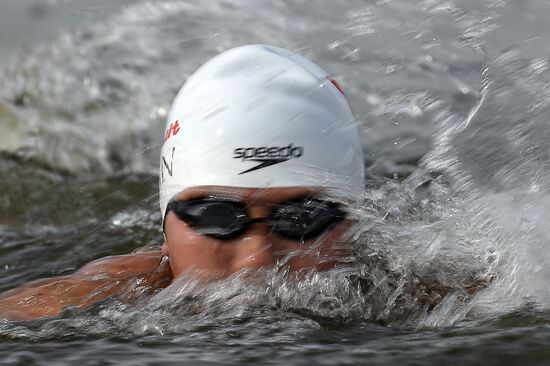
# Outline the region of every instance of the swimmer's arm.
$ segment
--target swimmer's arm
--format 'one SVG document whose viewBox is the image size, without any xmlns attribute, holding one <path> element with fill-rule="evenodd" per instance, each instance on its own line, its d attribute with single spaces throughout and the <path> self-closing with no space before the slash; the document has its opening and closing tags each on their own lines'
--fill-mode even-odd
<svg viewBox="0 0 550 366">
<path fill-rule="evenodd" d="M 72 306 L 79 308 L 85 308 L 99 301 L 115 296 L 132 297 L 137 296 L 144 291 L 166 287 L 171 282 L 171 273 L 168 264 L 161 260 L 161 254 L 159 249 L 142 251 L 126 255 L 108 257 L 89 263 L 72 275 L 38 280 L 6 292 L 0 295 L 0 318 L 14 320 L 33 319 L 58 315 L 65 307 Z"/>
</svg>

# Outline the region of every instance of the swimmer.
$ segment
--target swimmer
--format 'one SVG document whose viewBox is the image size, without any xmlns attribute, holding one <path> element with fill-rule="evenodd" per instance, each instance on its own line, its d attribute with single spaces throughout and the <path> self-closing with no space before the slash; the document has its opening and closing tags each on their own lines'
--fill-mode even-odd
<svg viewBox="0 0 550 366">
<path fill-rule="evenodd" d="M 292 270 L 326 270 L 338 265 L 351 249 L 341 242 L 353 223 L 345 204 L 360 199 L 365 191 L 362 148 L 353 113 L 340 87 L 321 68 L 295 53 L 276 47 L 261 45 L 248 45 L 226 51 L 210 60 L 192 75 L 178 93 L 170 109 L 161 153 L 159 194 L 164 241 L 160 249 L 145 249 L 126 255 L 108 257 L 92 262 L 71 275 L 35 281 L 0 295 L 0 317 L 7 319 L 30 319 L 57 315 L 67 307 L 84 308 L 111 297 L 131 300 L 138 293 L 155 293 L 180 276 L 190 275 L 205 281 L 222 278 L 242 270 L 279 266 L 285 266 Z"/>
</svg>

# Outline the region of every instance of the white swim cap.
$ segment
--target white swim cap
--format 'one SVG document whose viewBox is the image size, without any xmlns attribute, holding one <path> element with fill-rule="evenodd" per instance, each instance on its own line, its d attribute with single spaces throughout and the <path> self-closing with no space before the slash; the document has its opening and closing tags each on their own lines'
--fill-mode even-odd
<svg viewBox="0 0 550 366">
<path fill-rule="evenodd" d="M 192 75 L 178 93 L 169 113 L 160 163 L 160 205 L 163 216 L 170 200 L 185 189 L 193 186 L 212 185 L 253 188 L 286 187 L 321 187 L 338 191 L 340 197 L 359 198 L 364 191 L 364 172 L 362 148 L 354 117 L 346 98 L 335 82 L 321 68 L 295 53 L 276 47 L 264 45 L 248 45 L 226 51 L 211 59 Z"/>
</svg>

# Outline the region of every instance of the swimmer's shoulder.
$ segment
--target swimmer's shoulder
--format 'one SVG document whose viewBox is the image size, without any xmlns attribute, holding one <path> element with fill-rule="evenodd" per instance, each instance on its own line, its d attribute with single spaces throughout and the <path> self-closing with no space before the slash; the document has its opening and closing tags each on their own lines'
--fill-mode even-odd
<svg viewBox="0 0 550 366">
<path fill-rule="evenodd" d="M 151 292 L 168 286 L 172 280 L 171 272 L 168 264 L 164 261 L 159 248 L 148 248 L 128 254 L 106 257 L 94 261 L 86 265 L 73 274 L 34 281 L 6 292 L 0 295 L 0 318 L 18 320 L 55 316 L 68 307 L 84 308 L 111 297 L 123 296 L 125 300 L 131 300 L 133 295 Z M 136 286 L 140 286 L 140 291 L 134 291 Z"/>
</svg>

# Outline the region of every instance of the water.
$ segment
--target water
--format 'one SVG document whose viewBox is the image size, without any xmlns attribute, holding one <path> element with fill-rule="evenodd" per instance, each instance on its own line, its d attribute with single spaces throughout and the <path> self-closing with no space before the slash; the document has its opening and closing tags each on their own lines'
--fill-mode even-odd
<svg viewBox="0 0 550 366">
<path fill-rule="evenodd" d="M 0 291 L 38 278 L 69 273 L 91 260 L 161 243 L 157 190 L 157 161 L 166 110 L 178 87 L 203 62 L 224 49 L 247 43 L 269 43 L 298 51 L 328 69 L 345 89 L 362 126 L 369 188 L 364 206 L 352 208 L 360 223 L 351 240 L 355 248 L 355 261 L 334 271 L 297 278 L 270 271 L 259 272 L 253 284 L 238 274 L 226 281 L 205 286 L 185 278 L 164 291 L 131 305 L 111 299 L 79 313 L 70 309 L 54 319 L 0 323 L 0 364 L 282 364 L 411 364 L 548 364 L 550 325 L 550 293 L 548 289 L 548 182 L 550 171 L 548 110 L 550 106 L 550 34 L 547 21 L 550 5 L 547 1 L 407 1 L 403 0 L 311 2 L 215 1 L 204 3 L 162 1 L 83 5 L 76 1 L 48 3 L 57 13 L 31 6 L 28 17 L 42 16 L 45 20 L 74 8 L 73 18 L 63 19 L 59 37 L 29 32 L 18 35 L 29 42 L 25 48 L 5 45 L 0 92 L 0 271 Z"/>
</svg>

